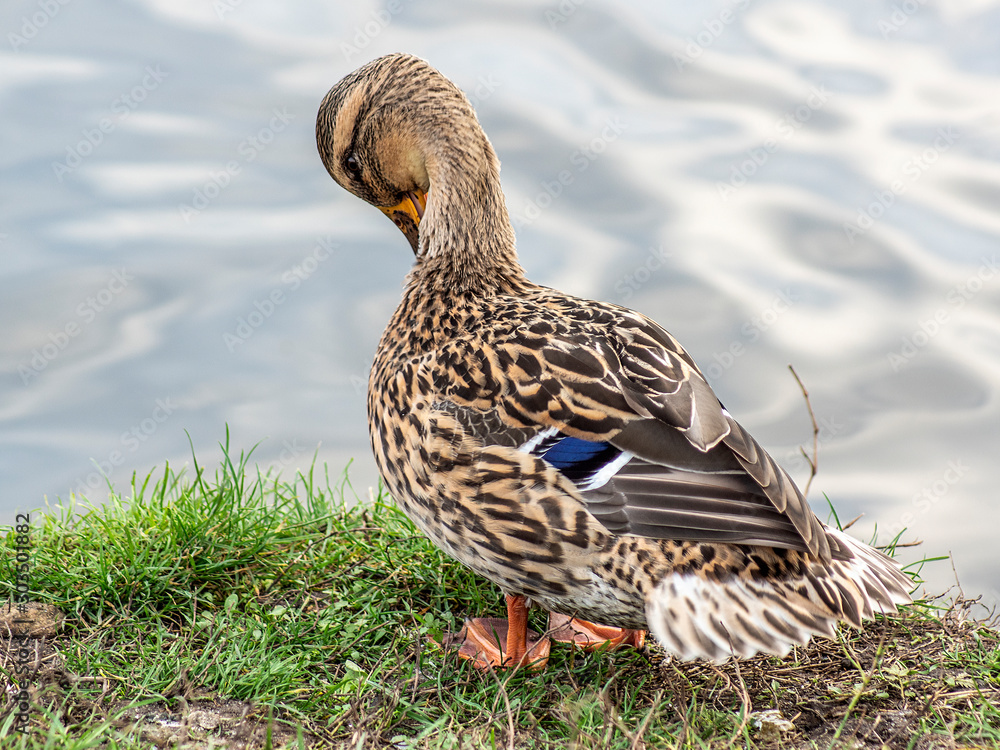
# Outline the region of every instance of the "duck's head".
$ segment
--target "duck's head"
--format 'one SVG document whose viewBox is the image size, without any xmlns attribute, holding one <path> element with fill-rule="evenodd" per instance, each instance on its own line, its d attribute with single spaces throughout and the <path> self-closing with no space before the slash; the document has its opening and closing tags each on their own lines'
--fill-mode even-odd
<svg viewBox="0 0 1000 750">
<path fill-rule="evenodd" d="M 419 254 L 420 226 L 427 209 L 428 193 L 436 194 L 449 181 L 446 174 L 454 167 L 476 170 L 489 167 L 482 163 L 485 145 L 492 159 L 496 160 L 466 97 L 455 85 L 424 61 L 409 54 L 393 54 L 376 59 L 343 78 L 326 94 L 318 113 L 316 131 L 318 150 L 331 177 L 347 190 L 382 210 L 406 236 L 415 254 Z"/>
</svg>

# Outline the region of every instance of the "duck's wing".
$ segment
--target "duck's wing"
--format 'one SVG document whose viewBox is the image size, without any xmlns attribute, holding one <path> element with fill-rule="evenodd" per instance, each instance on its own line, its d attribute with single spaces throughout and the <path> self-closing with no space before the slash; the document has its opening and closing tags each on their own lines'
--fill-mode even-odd
<svg viewBox="0 0 1000 750">
<path fill-rule="evenodd" d="M 611 531 L 665 539 L 756 544 L 809 551 L 825 561 L 844 552 L 834 545 L 790 477 L 725 410 L 688 354 L 668 332 L 640 314 L 610 305 L 587 303 L 587 308 L 572 307 L 573 319 L 543 317 L 488 343 L 477 337 L 476 349 L 442 354 L 438 385 L 454 409 L 468 414 L 462 421 L 488 443 L 512 445 L 548 461 L 578 487 L 593 514 Z M 492 414 L 485 422 L 475 415 Z"/>
</svg>

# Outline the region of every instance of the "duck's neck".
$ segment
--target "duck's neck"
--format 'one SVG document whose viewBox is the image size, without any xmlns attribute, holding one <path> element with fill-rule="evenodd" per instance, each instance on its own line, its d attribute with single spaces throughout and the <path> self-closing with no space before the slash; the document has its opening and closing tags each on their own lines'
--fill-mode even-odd
<svg viewBox="0 0 1000 750">
<path fill-rule="evenodd" d="M 517 259 L 514 237 L 499 179 L 499 163 L 490 143 L 480 131 L 481 140 L 475 149 L 459 149 L 443 142 L 427 160 L 427 171 L 430 183 L 425 214 L 420 224 L 420 246 L 417 261 L 409 279 L 408 287 L 445 294 L 480 296 L 514 292 L 526 283 L 524 272 Z"/>
</svg>

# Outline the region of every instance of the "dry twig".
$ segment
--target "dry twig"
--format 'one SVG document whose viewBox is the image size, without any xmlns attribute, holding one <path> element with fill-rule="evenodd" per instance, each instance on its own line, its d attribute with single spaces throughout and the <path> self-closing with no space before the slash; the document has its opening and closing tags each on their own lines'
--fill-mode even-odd
<svg viewBox="0 0 1000 750">
<path fill-rule="evenodd" d="M 810 465 L 810 474 L 803 491 L 803 496 L 807 497 L 813 480 L 817 473 L 818 465 L 818 448 L 819 428 L 811 403 L 808 391 L 792 365 L 788 367 L 799 386 L 803 394 L 813 429 L 813 454 L 811 459 L 800 446 L 800 451 Z"/>
</svg>

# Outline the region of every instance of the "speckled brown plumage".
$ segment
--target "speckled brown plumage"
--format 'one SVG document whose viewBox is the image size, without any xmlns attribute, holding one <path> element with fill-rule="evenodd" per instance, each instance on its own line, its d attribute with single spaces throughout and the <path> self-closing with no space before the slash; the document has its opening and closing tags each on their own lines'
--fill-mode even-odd
<svg viewBox="0 0 1000 750">
<path fill-rule="evenodd" d="M 551 610 L 625 628 L 651 628 L 663 645 L 681 658 L 722 658 L 781 652 L 815 634 L 829 634 L 840 619 L 859 627 L 862 619 L 906 601 L 908 581 L 888 557 L 819 522 L 790 478 L 721 405 L 691 358 L 668 332 L 641 314 L 612 304 L 580 299 L 529 282 L 519 264 L 499 180 L 499 162 L 464 95 L 422 59 L 391 54 L 362 67 L 334 86 L 321 105 L 317 123 L 317 145 L 326 168 L 341 186 L 388 213 L 410 240 L 416 259 L 399 306 L 381 337 L 369 384 L 369 422 L 372 445 L 385 484 L 409 516 L 442 549 L 504 589 Z"/>
</svg>

